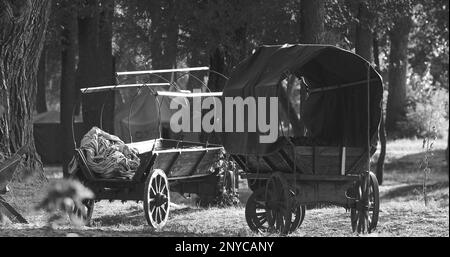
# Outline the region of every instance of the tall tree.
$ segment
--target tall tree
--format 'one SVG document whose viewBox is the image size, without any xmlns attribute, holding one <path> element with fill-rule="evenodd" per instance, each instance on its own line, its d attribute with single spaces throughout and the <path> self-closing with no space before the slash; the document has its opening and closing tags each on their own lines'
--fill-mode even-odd
<svg viewBox="0 0 450 257">
<path fill-rule="evenodd" d="M 72 118 L 72 114 L 75 102 L 77 92 L 76 83 L 76 57 L 77 51 L 76 47 L 77 35 L 77 10 L 70 0 L 60 0 L 61 4 L 60 8 L 61 14 L 64 18 L 61 25 L 62 29 L 61 34 L 61 43 L 62 47 L 61 54 L 61 73 L 60 96 L 60 119 L 62 131 L 63 156 L 62 161 L 64 178 L 68 176 L 68 164 L 73 154 L 74 144 L 72 140 L 73 135 Z"/>
<path fill-rule="evenodd" d="M 354 3 L 354 7 L 356 20 L 355 37 L 355 52 L 370 63 L 374 63 L 376 68 L 379 69 L 379 52 L 377 35 L 374 31 L 374 14 L 369 10 L 369 6 L 366 0 L 360 0 Z M 378 181 L 381 185 L 383 178 L 383 172 L 386 149 L 386 140 L 384 130 L 384 119 L 383 116 L 380 126 L 379 138 L 381 143 L 381 151 L 377 163 L 375 173 L 377 176 Z"/>
<path fill-rule="evenodd" d="M 390 42 L 389 65 L 389 72 L 388 79 L 389 91 L 386 114 L 386 128 L 388 135 L 396 132 L 398 126 L 398 122 L 404 120 L 406 115 L 406 87 L 407 77 L 408 55 L 408 49 L 409 35 L 412 24 L 412 20 L 410 15 L 405 15 L 400 17 L 394 21 L 394 25 L 389 34 Z"/>
<path fill-rule="evenodd" d="M 38 155 L 35 150 L 33 135 L 33 128 L 32 115 L 36 94 L 36 79 L 39 61 L 44 41 L 45 32 L 48 20 L 51 4 L 51 0 L 31 1 L 20 1 L 0 0 L 0 101 L 5 109 L 5 113 L 0 118 L 0 151 L 7 154 L 14 152 L 22 146 L 27 146 L 27 157 L 25 163 L 31 172 L 37 172 L 42 171 L 42 166 Z"/>
<path fill-rule="evenodd" d="M 356 10 L 356 17 L 355 42 L 355 52 L 371 63 L 373 62 L 373 56 L 372 52 L 373 48 L 372 46 L 373 42 L 372 35 L 373 23 L 371 15 L 367 5 L 366 0 L 359 0 L 355 2 L 356 4 L 355 8 Z"/>
<path fill-rule="evenodd" d="M 300 8 L 301 10 L 301 31 L 300 38 L 302 43 L 313 44 L 323 43 L 322 42 L 324 35 L 325 29 L 324 25 L 325 7 L 325 0 L 301 0 Z"/>
<path fill-rule="evenodd" d="M 304 44 L 318 44 L 323 43 L 323 41 L 325 30 L 325 16 L 325 0 L 301 0 L 300 8 L 301 10 L 300 33 L 300 42 Z M 300 114 L 304 114 L 304 103 L 306 100 L 307 94 L 306 85 L 302 84 L 300 90 Z M 299 135 L 303 136 L 305 129 L 303 122 L 299 123 Z M 282 101 L 289 101 L 289 99 L 282 99 Z"/>
<path fill-rule="evenodd" d="M 110 84 L 114 82 L 113 69 L 113 62 L 111 46 L 112 42 L 112 35 L 111 28 L 112 18 L 111 9 L 114 7 L 113 0 L 93 0 L 84 2 L 79 13 L 78 24 L 78 31 L 79 59 L 77 73 L 77 84 L 79 88 L 86 87 L 92 87 Z M 114 94 L 110 92 L 104 93 L 96 93 L 83 95 L 82 100 L 83 120 L 86 131 L 94 126 L 102 126 L 104 130 L 113 133 Z"/>
<path fill-rule="evenodd" d="M 45 48 L 44 46 L 44 48 L 41 55 L 38 68 L 37 80 L 37 84 L 36 105 L 36 109 L 37 113 L 42 113 L 47 112 L 46 93 L 46 86 L 47 78 L 46 80 L 47 62 L 47 52 Z"/>
</svg>

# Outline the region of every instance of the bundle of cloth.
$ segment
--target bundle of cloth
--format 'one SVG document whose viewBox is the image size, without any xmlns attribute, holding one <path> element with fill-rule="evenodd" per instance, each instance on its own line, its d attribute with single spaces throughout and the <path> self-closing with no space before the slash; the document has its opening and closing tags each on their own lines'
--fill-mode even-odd
<svg viewBox="0 0 450 257">
<path fill-rule="evenodd" d="M 140 164 L 140 160 L 135 149 L 129 147 L 119 138 L 104 131 L 96 127 L 94 127 L 82 138 L 80 147 L 86 155 L 86 160 L 90 170 L 94 172 L 99 178 L 112 178 L 131 179 Z"/>
</svg>

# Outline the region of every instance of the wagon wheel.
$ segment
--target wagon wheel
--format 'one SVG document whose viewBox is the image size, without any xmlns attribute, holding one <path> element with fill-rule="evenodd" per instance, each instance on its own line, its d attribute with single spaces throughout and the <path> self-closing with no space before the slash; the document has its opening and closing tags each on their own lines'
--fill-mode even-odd
<svg viewBox="0 0 450 257">
<path fill-rule="evenodd" d="M 351 208 L 351 220 L 352 228 L 353 232 L 362 233 L 370 233 L 375 230 L 378 222 L 379 212 L 379 188 L 377 179 L 375 173 L 374 175 L 371 171 L 368 175 L 364 175 L 361 180 L 358 184 L 357 189 L 357 199 L 356 208 Z"/>
<path fill-rule="evenodd" d="M 287 182 L 281 173 L 278 172 L 273 174 L 267 182 L 266 186 L 265 197 L 267 216 L 269 231 L 277 232 L 283 235 L 287 235 L 290 231 L 292 220 L 292 199 L 289 186 Z"/>
<path fill-rule="evenodd" d="M 144 198 L 144 210 L 145 216 L 149 225 L 154 228 L 158 229 L 163 227 L 168 220 L 169 212 L 169 206 L 170 200 L 169 187 L 168 180 L 166 175 L 163 171 L 159 169 L 155 169 L 148 175 L 147 180 L 145 185 Z"/>
<path fill-rule="evenodd" d="M 82 206 L 83 207 L 79 208 L 75 205 L 71 214 L 70 212 L 69 217 L 72 222 L 75 223 L 81 222 L 82 225 L 89 226 L 91 225 L 92 216 L 94 208 L 94 205 L 95 201 L 91 199 L 87 199 L 89 200 L 83 200 L 82 202 Z"/>
<path fill-rule="evenodd" d="M 259 188 L 251 194 L 247 201 L 245 211 L 245 215 L 247 223 L 250 229 L 255 232 L 266 232 L 268 229 L 268 222 L 266 213 L 267 213 L 265 201 L 265 188 Z"/>
<path fill-rule="evenodd" d="M 306 206 L 304 205 L 296 205 L 298 206 L 293 206 L 292 211 L 291 225 L 290 229 L 290 233 L 292 233 L 296 231 L 301 225 L 303 222 L 306 212 Z"/>
<path fill-rule="evenodd" d="M 252 193 L 248 199 L 246 204 L 245 213 L 246 221 L 250 229 L 254 232 L 258 233 L 262 232 L 266 232 L 269 230 L 267 217 L 267 213 L 265 201 L 265 192 L 264 188 L 260 188 Z M 292 212 L 291 225 L 290 232 L 294 232 L 302 224 L 305 214 L 306 207 L 298 205 L 297 207 L 292 207 Z"/>
</svg>

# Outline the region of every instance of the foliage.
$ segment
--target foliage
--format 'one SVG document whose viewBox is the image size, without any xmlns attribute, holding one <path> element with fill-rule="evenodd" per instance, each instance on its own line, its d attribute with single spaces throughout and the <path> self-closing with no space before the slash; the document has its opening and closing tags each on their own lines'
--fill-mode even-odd
<svg viewBox="0 0 450 257">
<path fill-rule="evenodd" d="M 113 28 L 113 52 L 116 57 L 116 70 L 133 70 L 146 69 L 162 66 L 169 69 L 172 64 L 171 59 L 175 58 L 175 65 L 181 67 L 185 66 L 210 65 L 211 54 L 217 49 L 223 51 L 224 73 L 229 73 L 233 67 L 252 52 L 255 47 L 262 44 L 298 43 L 300 36 L 300 27 L 301 19 L 300 0 L 234 0 L 230 1 L 208 0 L 174 1 L 176 0 L 130 1 L 116 0 Z M 443 88 L 448 91 L 448 30 L 449 0 L 328 0 L 325 4 L 324 20 L 326 31 L 325 42 L 339 46 L 349 50 L 354 50 L 355 25 L 362 24 L 369 27 L 376 37 L 379 48 L 380 72 L 383 77 L 387 78 L 390 47 L 389 34 L 397 20 L 404 16 L 411 16 L 413 21 L 409 47 L 409 62 L 412 73 L 420 77 L 431 76 L 431 84 L 437 88 Z M 49 100 L 53 102 L 54 108 L 58 108 L 60 63 L 59 56 L 61 46 L 59 33 L 62 9 L 67 0 L 55 0 L 47 37 L 47 44 L 49 51 L 48 77 L 53 81 L 52 88 L 48 88 Z M 360 1 L 366 3 L 370 13 L 369 20 L 359 20 L 355 8 Z M 87 1 L 78 0 L 67 6 L 78 12 L 80 16 L 89 15 L 85 8 Z M 409 110 L 415 110 L 428 103 L 416 103 L 420 106 Z M 101 6 L 104 1 L 97 0 Z M 424 100 L 415 97 L 415 101 Z M 418 133 L 406 133 L 410 136 Z M 416 119 L 410 116 L 407 120 Z"/>
<path fill-rule="evenodd" d="M 433 130 L 431 135 L 427 135 L 427 136 L 423 141 L 423 145 L 422 147 L 425 151 L 424 157 L 420 164 L 419 169 L 421 169 L 423 172 L 422 192 L 425 206 L 429 205 L 428 204 L 427 186 L 428 178 L 431 172 L 430 161 L 434 154 L 432 153 L 433 149 L 436 139 L 435 126 L 431 129 Z"/>
<path fill-rule="evenodd" d="M 408 93 L 408 105 L 406 119 L 400 123 L 400 130 L 397 132 L 404 137 L 417 137 L 424 138 L 436 135 L 439 138 L 444 138 L 448 132 L 449 104 L 448 92 L 446 89 L 433 86 L 433 76 L 428 72 L 424 78 L 417 74 L 411 74 L 409 81 L 410 86 Z"/>
<path fill-rule="evenodd" d="M 198 202 L 199 206 L 210 207 L 225 207 L 237 205 L 239 204 L 239 195 L 238 191 L 236 187 L 236 183 L 238 183 L 237 175 L 239 171 L 235 162 L 231 158 L 228 154 L 222 152 L 220 157 L 218 161 L 213 165 L 212 170 L 217 174 L 218 178 L 216 188 L 218 188 L 216 196 L 210 197 L 201 197 Z"/>
</svg>

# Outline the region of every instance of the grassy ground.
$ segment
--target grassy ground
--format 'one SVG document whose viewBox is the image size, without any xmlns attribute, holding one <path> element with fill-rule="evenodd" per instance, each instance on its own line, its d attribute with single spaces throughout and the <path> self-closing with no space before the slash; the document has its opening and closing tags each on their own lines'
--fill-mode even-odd
<svg viewBox="0 0 450 257">
<path fill-rule="evenodd" d="M 253 234 L 246 224 L 244 214 L 244 204 L 250 193 L 243 180 L 240 189 L 241 206 L 223 209 L 218 208 L 202 209 L 189 204 L 190 200 L 179 200 L 171 206 L 170 218 L 166 226 L 160 231 L 151 230 L 146 224 L 141 203 L 130 202 L 124 203 L 103 201 L 96 204 L 94 214 L 93 227 L 74 228 L 66 219 L 55 229 L 47 226 L 48 215 L 41 211 L 34 211 L 34 207 L 42 198 L 45 192 L 46 183 L 13 184 L 12 191 L 6 198 L 21 212 L 31 224 L 27 225 L 7 224 L 0 228 L 0 236 L 166 236 L 268 236 Z M 427 184 L 427 190 L 429 201 L 428 206 L 424 205 L 422 190 L 423 173 L 418 167 L 424 156 L 421 140 L 399 140 L 388 143 L 388 149 L 384 184 L 380 187 L 381 195 L 381 211 L 378 229 L 371 236 L 449 236 L 449 180 L 445 159 L 446 140 L 437 141 L 432 152 L 430 166 L 432 170 L 429 176 Z M 307 211 L 305 220 L 301 228 L 289 236 L 357 236 L 351 232 L 349 213 L 341 208 L 324 208 Z M 59 179 L 61 175 L 59 167 L 46 167 L 46 175 L 51 179 Z"/>
</svg>

